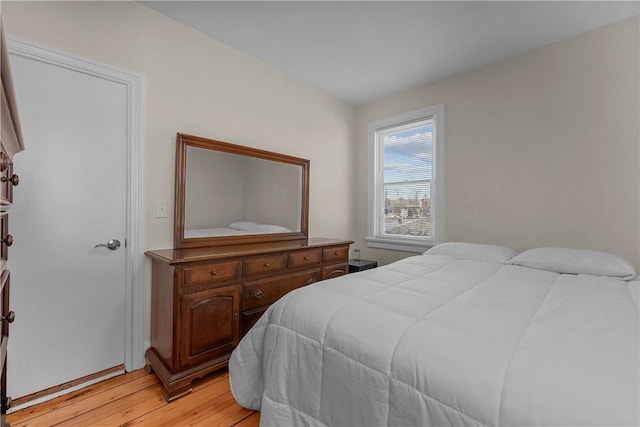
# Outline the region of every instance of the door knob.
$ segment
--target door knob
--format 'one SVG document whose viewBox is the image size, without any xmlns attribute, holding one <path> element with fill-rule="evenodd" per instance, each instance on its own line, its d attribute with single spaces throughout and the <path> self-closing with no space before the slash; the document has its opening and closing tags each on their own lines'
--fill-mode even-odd
<svg viewBox="0 0 640 427">
<path fill-rule="evenodd" d="M 106 244 L 101 243 L 96 245 L 95 248 L 102 247 L 106 247 L 111 250 L 117 250 L 121 245 L 120 241 L 115 239 L 111 239 L 113 240 L 109 240 Z"/>
</svg>

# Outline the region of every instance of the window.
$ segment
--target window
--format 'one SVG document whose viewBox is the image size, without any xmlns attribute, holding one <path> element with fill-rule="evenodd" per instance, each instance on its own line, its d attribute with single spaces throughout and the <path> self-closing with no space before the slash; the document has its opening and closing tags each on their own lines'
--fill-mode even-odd
<svg viewBox="0 0 640 427">
<path fill-rule="evenodd" d="M 443 219 L 443 139 L 444 107 L 442 104 L 374 122 L 369 124 L 369 209 L 367 245 L 371 247 L 421 252 L 440 241 Z"/>
</svg>

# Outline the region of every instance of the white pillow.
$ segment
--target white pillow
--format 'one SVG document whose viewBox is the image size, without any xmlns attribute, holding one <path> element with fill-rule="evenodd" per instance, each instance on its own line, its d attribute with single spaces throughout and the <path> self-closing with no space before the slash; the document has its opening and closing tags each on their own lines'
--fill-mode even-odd
<svg viewBox="0 0 640 427">
<path fill-rule="evenodd" d="M 462 259 L 499 263 L 506 263 L 515 256 L 517 252 L 509 248 L 501 246 L 474 243 L 452 242 L 447 242 L 436 245 L 423 253 L 426 255 L 446 255 L 456 257 Z"/>
<path fill-rule="evenodd" d="M 590 250 L 558 247 L 543 247 L 527 250 L 514 257 L 509 263 L 514 265 L 518 265 L 560 273 L 594 275 L 629 280 L 635 277 L 636 273 L 633 266 L 625 259 L 616 255 L 604 252 Z"/>
<path fill-rule="evenodd" d="M 252 229 L 257 225 L 255 222 L 249 221 L 238 221 L 229 225 L 229 229 L 230 228 L 238 230 L 243 230 L 247 231 Z"/>
</svg>

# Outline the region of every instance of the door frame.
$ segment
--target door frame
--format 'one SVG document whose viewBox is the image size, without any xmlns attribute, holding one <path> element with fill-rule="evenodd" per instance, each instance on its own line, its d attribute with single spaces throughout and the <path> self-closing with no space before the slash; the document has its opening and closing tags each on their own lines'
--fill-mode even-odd
<svg viewBox="0 0 640 427">
<path fill-rule="evenodd" d="M 124 247 L 126 264 L 125 303 L 126 314 L 124 335 L 125 345 L 124 361 L 127 372 L 144 367 L 144 272 L 143 263 L 144 257 L 142 245 L 144 241 L 143 214 L 143 157 L 142 152 L 143 130 L 143 104 L 144 80 L 142 76 L 99 63 L 90 59 L 50 49 L 11 37 L 7 37 L 7 42 L 9 54 L 64 68 L 98 78 L 114 82 L 125 86 L 127 99 L 127 139 L 126 144 L 127 160 L 127 189 L 126 238 Z M 28 149 L 28 140 L 25 147 Z"/>
</svg>

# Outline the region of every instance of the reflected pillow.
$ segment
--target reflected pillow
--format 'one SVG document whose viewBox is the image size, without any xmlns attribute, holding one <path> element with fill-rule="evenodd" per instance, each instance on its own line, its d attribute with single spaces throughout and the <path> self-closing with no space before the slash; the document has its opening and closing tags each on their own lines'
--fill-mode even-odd
<svg viewBox="0 0 640 427">
<path fill-rule="evenodd" d="M 444 255 L 451 256 L 462 259 L 498 263 L 506 263 L 515 256 L 517 252 L 507 247 L 501 246 L 483 244 L 459 242 L 447 242 L 436 245 L 423 253 L 426 255 Z"/>
<path fill-rule="evenodd" d="M 249 221 L 238 221 L 229 225 L 229 229 L 230 228 L 238 230 L 242 230 L 246 231 L 251 230 L 257 225 L 255 222 Z"/>
<path fill-rule="evenodd" d="M 594 275 L 625 280 L 629 280 L 636 276 L 635 268 L 625 259 L 616 255 L 604 252 L 582 249 L 555 247 L 542 247 L 528 250 L 519 254 L 510 260 L 510 264 L 545 270 L 560 273 Z"/>
</svg>

